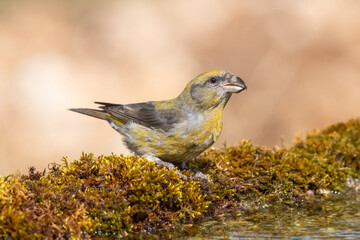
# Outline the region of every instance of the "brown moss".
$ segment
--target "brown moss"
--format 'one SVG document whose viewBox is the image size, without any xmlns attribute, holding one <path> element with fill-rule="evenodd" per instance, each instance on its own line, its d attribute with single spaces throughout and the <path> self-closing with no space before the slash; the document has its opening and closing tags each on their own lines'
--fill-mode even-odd
<svg viewBox="0 0 360 240">
<path fill-rule="evenodd" d="M 192 231 L 194 223 L 205 217 L 215 217 L 219 212 L 235 210 L 251 211 L 266 204 L 300 205 L 307 201 L 311 193 L 323 198 L 332 192 L 344 194 L 351 189 L 359 188 L 358 183 L 360 164 L 360 119 L 354 119 L 344 123 L 340 123 L 307 135 L 304 140 L 298 138 L 294 146 L 270 149 L 263 147 L 254 146 L 248 141 L 242 141 L 236 146 L 227 147 L 223 149 L 211 149 L 189 163 L 190 167 L 195 168 L 205 173 L 211 178 L 210 183 L 204 180 L 192 179 L 189 171 L 181 172 L 190 179 L 186 182 L 174 171 L 155 166 L 153 162 L 134 156 L 118 156 L 114 155 L 95 157 L 91 154 L 85 154 L 70 164 L 65 157 L 61 164 L 51 163 L 48 172 L 38 172 L 32 167 L 26 175 L 13 175 L 0 179 L 0 238 L 36 239 L 53 238 L 72 238 L 121 237 L 139 233 L 146 234 L 161 230 L 176 229 L 180 231 Z"/>
<path fill-rule="evenodd" d="M 153 162 L 133 156 L 126 157 L 113 155 L 96 158 L 92 155 L 83 154 L 81 158 L 70 163 L 64 158 L 62 164 L 51 164 L 49 168 L 50 172 L 45 176 L 31 168 L 28 175 L 9 177 L 1 180 L 1 209 L 3 209 L 0 220 L 0 230 L 1 236 L 10 236 L 14 233 L 19 233 L 18 237 L 25 238 L 37 233 L 40 238 L 45 237 L 57 238 L 62 237 L 68 238 L 72 236 L 87 238 L 91 236 L 124 236 L 136 232 L 151 232 L 156 230 L 173 228 L 181 222 L 194 221 L 202 217 L 209 205 L 201 191 L 199 182 L 193 181 L 183 181 L 174 171 L 155 166 Z M 20 235 L 23 232 L 29 235 Z M 190 175 L 189 171 L 183 173 Z"/>
<path fill-rule="evenodd" d="M 294 146 L 270 149 L 263 147 L 254 146 L 248 141 L 242 141 L 237 146 L 233 146 L 222 149 L 211 149 L 193 161 L 190 165 L 195 168 L 203 169 L 213 177 L 215 183 L 220 183 L 231 187 L 219 188 L 218 195 L 240 202 L 244 201 L 261 204 L 272 204 L 276 203 L 299 204 L 305 201 L 309 190 L 314 192 L 318 195 L 326 193 L 344 193 L 357 187 L 348 184 L 350 180 L 359 178 L 360 162 L 360 119 L 352 119 L 347 122 L 333 125 L 321 131 L 316 131 L 306 135 L 305 139 L 297 138 Z"/>
</svg>

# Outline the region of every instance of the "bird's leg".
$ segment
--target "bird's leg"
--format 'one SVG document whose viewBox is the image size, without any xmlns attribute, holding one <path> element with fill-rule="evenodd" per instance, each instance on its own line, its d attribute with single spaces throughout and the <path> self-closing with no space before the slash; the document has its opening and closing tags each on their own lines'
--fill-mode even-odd
<svg viewBox="0 0 360 240">
<path fill-rule="evenodd" d="M 209 181 L 210 179 L 206 175 L 199 171 L 188 167 L 185 162 L 174 163 L 174 164 L 167 162 L 163 161 L 159 158 L 151 155 L 144 155 L 148 160 L 152 160 L 156 162 L 154 163 L 159 166 L 162 166 L 170 170 L 175 168 L 175 166 L 179 169 L 182 170 L 189 170 L 193 173 L 193 177 L 207 180 Z M 176 169 L 175 169 L 176 173 L 184 180 L 187 180 L 188 178 L 178 170 Z"/>
<path fill-rule="evenodd" d="M 180 163 L 175 163 L 173 164 L 179 168 L 179 169 L 184 170 L 188 170 L 189 169 L 185 162 L 178 162 Z"/>
<path fill-rule="evenodd" d="M 170 170 L 171 169 L 175 168 L 175 166 L 171 163 L 163 161 L 157 157 L 149 155 L 144 155 L 144 158 L 145 156 L 148 160 L 152 160 L 155 161 L 155 164 L 161 166 L 162 166 Z"/>
<path fill-rule="evenodd" d="M 175 168 L 174 164 L 167 162 L 163 161 L 159 158 L 151 155 L 144 155 L 144 157 L 145 157 L 149 160 L 155 161 L 155 163 L 156 165 L 164 167 L 170 170 Z M 187 176 L 186 176 L 178 171 L 180 170 L 175 169 L 175 172 L 184 180 L 188 180 Z"/>
<path fill-rule="evenodd" d="M 207 180 L 209 181 L 210 179 L 206 175 L 199 171 L 194 169 L 189 168 L 186 164 L 185 162 L 181 162 L 173 164 L 176 165 L 179 169 L 184 170 L 191 170 L 189 171 L 193 172 L 193 177 Z"/>
</svg>

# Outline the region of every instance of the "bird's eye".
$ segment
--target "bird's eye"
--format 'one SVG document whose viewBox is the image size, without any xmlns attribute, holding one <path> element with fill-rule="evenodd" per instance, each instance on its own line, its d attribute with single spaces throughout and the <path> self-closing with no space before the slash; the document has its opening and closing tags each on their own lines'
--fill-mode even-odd
<svg viewBox="0 0 360 240">
<path fill-rule="evenodd" d="M 214 83 L 213 84 L 217 82 L 217 79 L 214 77 L 212 77 L 209 79 L 210 83 Z"/>
</svg>

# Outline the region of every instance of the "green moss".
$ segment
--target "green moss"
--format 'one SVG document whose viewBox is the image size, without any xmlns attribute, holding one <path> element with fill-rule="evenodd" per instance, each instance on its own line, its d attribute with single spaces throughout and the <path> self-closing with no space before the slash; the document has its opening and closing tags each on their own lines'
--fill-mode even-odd
<svg viewBox="0 0 360 240">
<path fill-rule="evenodd" d="M 0 236 L 12 236 L 13 233 L 17 233 L 16 237 L 25 238 L 36 233 L 41 237 L 79 237 L 86 238 L 92 236 L 124 236 L 136 232 L 152 232 L 159 229 L 173 228 L 183 222 L 194 221 L 200 218 L 206 211 L 209 204 L 202 193 L 199 182 L 195 181 L 183 181 L 174 171 L 155 166 L 153 162 L 133 156 L 126 157 L 113 155 L 96 158 L 92 155 L 83 154 L 81 158 L 70 163 L 64 158 L 62 164 L 52 163 L 49 167 L 50 173 L 44 175 L 31 169 L 28 175 L 12 176 L 1 180 L 0 206 L 3 210 L 0 219 Z M 183 173 L 189 175 L 189 171 Z"/>
<path fill-rule="evenodd" d="M 251 145 L 249 141 L 242 141 L 236 146 L 232 146 L 221 150 L 211 149 L 193 161 L 191 167 L 205 170 L 217 182 L 231 179 L 230 186 L 228 181 L 224 184 L 231 187 L 220 188 L 221 193 L 224 197 L 234 199 L 238 202 L 246 200 L 252 202 L 263 204 L 284 203 L 289 204 L 298 204 L 305 201 L 310 191 L 319 195 L 330 192 L 339 193 L 344 193 L 356 187 L 348 184 L 350 180 L 359 178 L 360 162 L 360 119 L 352 119 L 347 122 L 333 125 L 321 131 L 316 131 L 306 135 L 305 139 L 297 138 L 294 146 L 270 149 Z"/>
<path fill-rule="evenodd" d="M 0 179 L 0 238 L 36 239 L 53 238 L 88 238 L 121 237 L 140 233 L 144 234 L 162 230 L 177 229 L 185 232 L 193 228 L 192 224 L 206 217 L 213 216 L 223 211 L 238 210 L 250 211 L 266 204 L 301 205 L 314 195 L 326 199 L 332 192 L 345 194 L 348 190 L 359 188 L 357 181 L 360 170 L 360 119 L 354 119 L 344 123 L 340 123 L 319 131 L 306 135 L 305 139 L 297 138 L 294 146 L 270 149 L 263 147 L 254 146 L 248 141 L 242 141 L 238 145 L 219 149 L 211 149 L 187 164 L 205 173 L 210 177 L 211 181 L 192 179 L 190 171 L 181 171 L 190 179 L 185 181 L 174 171 L 155 166 L 153 162 L 134 156 L 118 156 L 114 155 L 95 157 L 91 154 L 83 154 L 79 159 L 69 163 L 65 157 L 61 164 L 51 163 L 47 174 L 30 169 L 27 175 L 13 175 Z"/>
</svg>

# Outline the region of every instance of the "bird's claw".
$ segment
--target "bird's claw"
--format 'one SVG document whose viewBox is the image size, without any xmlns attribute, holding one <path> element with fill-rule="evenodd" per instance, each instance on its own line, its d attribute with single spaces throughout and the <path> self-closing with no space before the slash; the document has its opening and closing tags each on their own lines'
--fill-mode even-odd
<svg viewBox="0 0 360 240">
<path fill-rule="evenodd" d="M 174 164 L 167 162 L 163 161 L 160 159 L 156 157 L 152 156 L 145 156 L 150 160 L 154 160 L 156 165 L 164 167 L 170 170 L 173 169 L 175 169 L 175 171 L 184 181 L 188 180 L 188 177 L 180 172 L 179 170 L 189 170 L 193 173 L 192 178 L 197 179 L 201 179 L 209 181 L 211 181 L 210 178 L 201 172 L 197 170 L 189 168 L 186 166 L 185 162 Z"/>
</svg>

